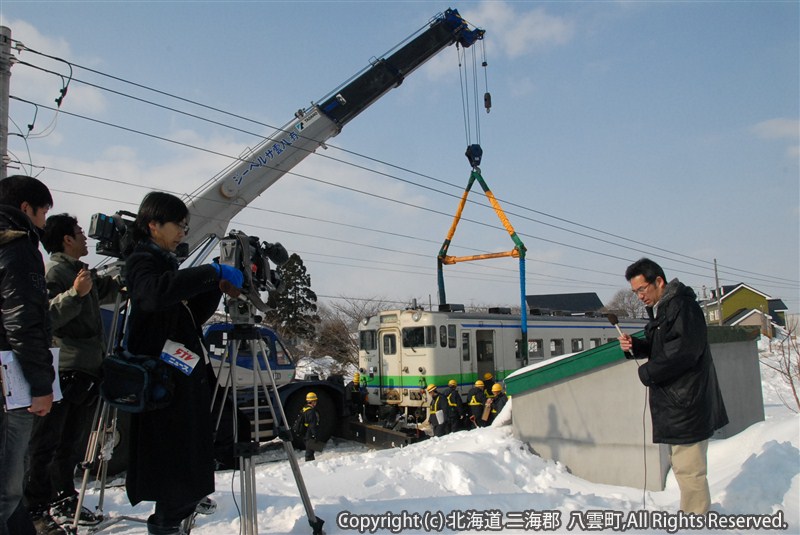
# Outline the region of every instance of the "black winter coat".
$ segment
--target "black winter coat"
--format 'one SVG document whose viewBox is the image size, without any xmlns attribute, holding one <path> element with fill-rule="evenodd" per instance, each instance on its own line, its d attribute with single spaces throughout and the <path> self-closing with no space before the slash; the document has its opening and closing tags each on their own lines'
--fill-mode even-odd
<svg viewBox="0 0 800 535">
<path fill-rule="evenodd" d="M 30 386 L 33 398 L 51 394 L 55 373 L 52 366 L 48 312 L 48 300 L 43 261 L 39 248 L 39 234 L 29 218 L 21 210 L 3 204 L 0 208 L 0 311 L 0 350 L 13 350 L 22 370 L 23 375 Z"/>
<path fill-rule="evenodd" d="M 649 398 L 653 429 L 653 443 L 690 444 L 710 438 L 716 430 L 729 423 L 718 382 L 707 338 L 707 330 L 703 314 L 692 289 L 673 279 L 666 287 L 661 299 L 657 304 L 657 312 L 654 317 L 652 307 L 647 309 L 651 319 L 645 328 L 646 340 L 633 339 L 634 358 L 649 357 L 648 361 L 640 366 L 638 371 L 641 382 L 649 388 Z"/>
<path fill-rule="evenodd" d="M 188 376 L 176 369 L 171 370 L 175 383 L 173 398 L 169 406 L 159 410 L 133 415 L 131 426 L 131 456 L 126 483 L 129 500 L 134 505 L 143 500 L 185 503 L 201 499 L 214 491 L 214 460 L 212 418 L 210 412 L 212 383 L 205 357 Z M 179 270 L 174 256 L 151 242 L 141 242 L 126 261 L 127 282 L 131 303 L 131 315 L 128 328 L 127 347 L 134 354 L 158 357 L 167 339 L 182 343 L 198 355 L 204 355 L 200 327 L 214 312 L 221 298 L 216 270 L 209 265 Z"/>
</svg>

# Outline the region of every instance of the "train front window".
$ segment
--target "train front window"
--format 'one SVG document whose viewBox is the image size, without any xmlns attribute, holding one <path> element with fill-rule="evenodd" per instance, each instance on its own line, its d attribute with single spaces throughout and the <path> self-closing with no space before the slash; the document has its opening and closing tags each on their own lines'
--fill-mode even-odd
<svg viewBox="0 0 800 535">
<path fill-rule="evenodd" d="M 359 332 L 359 349 L 366 351 L 373 351 L 377 349 L 377 330 L 364 330 Z"/>
<path fill-rule="evenodd" d="M 419 327 L 402 328 L 402 343 L 404 348 L 429 347 L 435 347 L 436 343 L 436 330 L 434 326 L 423 326 Z"/>
</svg>

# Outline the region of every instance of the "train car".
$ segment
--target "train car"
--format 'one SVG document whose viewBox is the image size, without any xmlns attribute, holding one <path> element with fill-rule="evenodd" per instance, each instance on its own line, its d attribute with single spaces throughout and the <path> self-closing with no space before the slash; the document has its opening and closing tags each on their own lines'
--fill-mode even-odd
<svg viewBox="0 0 800 535">
<path fill-rule="evenodd" d="M 528 352 L 520 351 L 522 337 L 520 317 L 507 312 L 477 313 L 430 311 L 408 309 L 384 311 L 363 320 L 359 326 L 359 365 L 362 381 L 366 380 L 368 403 L 374 411 L 383 406 L 393 406 L 407 414 L 426 405 L 425 385 L 432 383 L 443 387 L 452 379 L 456 380 L 463 396 L 475 381 L 490 372 L 498 382 L 523 366 L 565 354 L 580 352 L 616 340 L 618 333 L 605 317 L 570 316 L 528 316 Z M 645 320 L 623 319 L 618 323 L 623 332 L 634 333 L 644 329 Z"/>
</svg>

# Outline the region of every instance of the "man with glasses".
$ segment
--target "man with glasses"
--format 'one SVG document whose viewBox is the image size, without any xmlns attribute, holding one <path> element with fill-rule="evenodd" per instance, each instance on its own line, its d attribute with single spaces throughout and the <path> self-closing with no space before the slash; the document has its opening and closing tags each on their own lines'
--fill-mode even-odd
<svg viewBox="0 0 800 535">
<path fill-rule="evenodd" d="M 80 259 L 88 254 L 87 239 L 76 218 L 65 213 L 47 217 L 41 244 L 51 255 L 45 269 L 49 303 L 49 312 L 55 345 L 60 348 L 59 367 L 63 400 L 53 406 L 51 412 L 34 423 L 30 444 L 30 466 L 25 487 L 25 499 L 35 526 L 40 533 L 67 533 L 59 524 L 70 525 L 74 519 L 78 498 L 74 482 L 75 467 L 83 457 L 91 426 L 105 348 L 99 304 L 113 303 L 121 285 L 115 277 L 94 275 Z M 79 525 L 96 525 L 102 518 L 83 507 L 78 518 Z"/>
<path fill-rule="evenodd" d="M 714 431 L 729 423 L 719 386 L 708 342 L 704 315 L 693 290 L 675 279 L 668 283 L 661 267 L 650 259 L 643 258 L 628 267 L 625 274 L 632 290 L 645 305 L 650 320 L 645 329 L 646 340 L 635 339 L 625 333 L 618 338 L 622 350 L 636 358 L 649 358 L 638 369 L 639 379 L 648 388 L 653 431 L 653 442 L 669 444 L 672 468 L 680 489 L 680 510 L 687 513 L 705 514 L 710 506 L 710 496 L 707 478 L 707 455 L 708 441 Z"/>
</svg>

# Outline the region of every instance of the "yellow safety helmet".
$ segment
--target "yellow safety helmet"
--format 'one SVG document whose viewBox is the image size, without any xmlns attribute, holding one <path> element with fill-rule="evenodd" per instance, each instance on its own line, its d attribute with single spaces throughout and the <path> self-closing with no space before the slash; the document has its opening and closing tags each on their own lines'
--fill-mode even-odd
<svg viewBox="0 0 800 535">
<path fill-rule="evenodd" d="M 313 392 L 309 392 L 306 396 L 306 401 L 308 402 L 312 401 L 316 401 L 318 400 L 317 395 Z"/>
<path fill-rule="evenodd" d="M 427 392 L 431 393 L 432 392 L 436 390 L 437 388 L 435 384 L 429 384 L 427 387 Z"/>
<path fill-rule="evenodd" d="M 456 387 L 457 385 L 457 381 L 454 379 L 450 379 L 448 382 L 448 386 L 451 387 Z"/>
<path fill-rule="evenodd" d="M 479 379 L 474 384 L 474 386 L 479 387 L 483 387 L 485 386 L 483 381 Z"/>
<path fill-rule="evenodd" d="M 492 387 L 492 392 L 494 393 L 498 393 L 502 391 L 502 385 L 498 383 L 495 383 Z"/>
<path fill-rule="evenodd" d="M 483 379 L 487 381 L 493 379 L 493 377 L 492 373 L 488 372 L 486 374 L 485 372 Z"/>
<path fill-rule="evenodd" d="M 353 376 L 353 381 L 356 382 L 360 382 L 360 375 L 357 371 Z"/>
</svg>

